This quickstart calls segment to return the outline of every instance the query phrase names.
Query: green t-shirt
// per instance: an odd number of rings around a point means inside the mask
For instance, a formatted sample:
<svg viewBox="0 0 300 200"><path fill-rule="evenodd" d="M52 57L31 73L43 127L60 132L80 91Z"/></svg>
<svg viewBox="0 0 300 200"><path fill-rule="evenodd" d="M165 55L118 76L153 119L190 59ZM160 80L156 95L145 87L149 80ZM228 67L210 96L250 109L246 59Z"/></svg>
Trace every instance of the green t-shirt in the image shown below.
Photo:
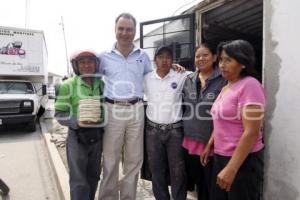
<svg viewBox="0 0 300 200"><path fill-rule="evenodd" d="M97 99L103 103L103 94L104 82L98 78L95 78L92 87L90 86L86 83L78 76L73 76L75 77L70 78L63 82L59 88L57 99L55 103L55 110L66 112L70 114L70 116L77 118L78 116L78 112L79 100L88 98ZM103 121L104 114L103 112L104 110L102 106L101 111L101 121Z"/></svg>

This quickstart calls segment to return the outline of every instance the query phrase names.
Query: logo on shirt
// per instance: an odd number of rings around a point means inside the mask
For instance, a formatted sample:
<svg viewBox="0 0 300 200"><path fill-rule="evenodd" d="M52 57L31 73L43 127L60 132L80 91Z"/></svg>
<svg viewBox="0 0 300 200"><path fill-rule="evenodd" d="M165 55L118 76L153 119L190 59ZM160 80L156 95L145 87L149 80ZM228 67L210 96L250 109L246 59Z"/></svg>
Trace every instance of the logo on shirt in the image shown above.
<svg viewBox="0 0 300 200"><path fill-rule="evenodd" d="M216 98L216 94L212 92L208 92L210 93L207 93L206 98L209 99L215 99Z"/></svg>
<svg viewBox="0 0 300 200"><path fill-rule="evenodd" d="M171 88L176 89L178 85L176 82L172 82L171 84Z"/></svg>

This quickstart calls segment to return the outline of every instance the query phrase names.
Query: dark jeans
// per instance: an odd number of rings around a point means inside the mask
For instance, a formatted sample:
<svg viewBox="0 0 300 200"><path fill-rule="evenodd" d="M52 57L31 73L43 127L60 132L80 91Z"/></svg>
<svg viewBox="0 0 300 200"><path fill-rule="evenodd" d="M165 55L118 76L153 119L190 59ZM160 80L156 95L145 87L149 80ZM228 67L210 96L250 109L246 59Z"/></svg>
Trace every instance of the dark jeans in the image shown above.
<svg viewBox="0 0 300 200"><path fill-rule="evenodd" d="M69 179L71 200L94 200L96 191L97 190L98 182L100 178L100 169L102 150L102 139L95 143L90 145L84 145L79 143L77 136L74 130L69 129L69 132L67 140L67 157L69 170L69 174L70 178Z"/></svg>
<svg viewBox="0 0 300 200"><path fill-rule="evenodd" d="M208 163L205 167L201 165L200 160L200 156L196 155L192 155L188 154L186 158L187 173L188 175L189 180L195 185L196 185L197 195L197 199L200 200L209 200L209 194L211 187L211 183L213 162L213 158L211 157L209 162Z"/></svg>
<svg viewBox="0 0 300 200"><path fill-rule="evenodd" d="M216 178L218 174L226 165L229 161L231 157L222 156L218 155L214 155L213 179L212 186L211 194L212 196L211 200L262 200L263 174L264 163L263 158L263 150L254 153L250 153L238 171L231 187L231 191L227 192L219 187L216 183Z"/></svg>
<svg viewBox="0 0 300 200"><path fill-rule="evenodd" d="M172 197L175 200L185 200L187 195L186 184L186 174L185 167L184 154L182 146L183 134L183 128L162 130L158 128L154 128L147 124L146 129L146 143L148 158L149 165L152 175L152 186L154 195L156 199L161 200L169 200L170 198L168 188L168 184L170 181Z"/></svg>

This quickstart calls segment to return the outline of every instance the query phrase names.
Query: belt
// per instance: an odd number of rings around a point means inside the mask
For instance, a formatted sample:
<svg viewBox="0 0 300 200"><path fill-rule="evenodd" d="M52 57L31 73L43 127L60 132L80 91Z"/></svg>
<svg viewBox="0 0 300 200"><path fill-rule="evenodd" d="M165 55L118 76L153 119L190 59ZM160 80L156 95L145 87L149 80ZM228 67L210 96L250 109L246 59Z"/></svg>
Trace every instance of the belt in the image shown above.
<svg viewBox="0 0 300 200"><path fill-rule="evenodd" d="M149 120L147 120L147 124L155 128L157 128L163 130L174 129L178 128L183 127L183 125L181 121L175 123L169 124L161 124L155 123Z"/></svg>
<svg viewBox="0 0 300 200"><path fill-rule="evenodd" d="M105 97L105 101L112 104L116 104L126 106L134 105L136 103L140 101L142 101L142 99L141 98L137 98L128 100L115 100Z"/></svg>

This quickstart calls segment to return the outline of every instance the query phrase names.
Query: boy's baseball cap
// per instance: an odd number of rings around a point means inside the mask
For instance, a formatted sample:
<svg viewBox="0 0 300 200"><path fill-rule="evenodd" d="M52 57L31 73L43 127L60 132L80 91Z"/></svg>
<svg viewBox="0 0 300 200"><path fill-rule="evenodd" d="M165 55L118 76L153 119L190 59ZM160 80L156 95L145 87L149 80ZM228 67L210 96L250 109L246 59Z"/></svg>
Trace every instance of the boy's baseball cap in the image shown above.
<svg viewBox="0 0 300 200"><path fill-rule="evenodd" d="M160 46L156 49L154 57L155 57L163 52L168 52L173 58L173 51L172 50L169 46L163 45L161 46Z"/></svg>

